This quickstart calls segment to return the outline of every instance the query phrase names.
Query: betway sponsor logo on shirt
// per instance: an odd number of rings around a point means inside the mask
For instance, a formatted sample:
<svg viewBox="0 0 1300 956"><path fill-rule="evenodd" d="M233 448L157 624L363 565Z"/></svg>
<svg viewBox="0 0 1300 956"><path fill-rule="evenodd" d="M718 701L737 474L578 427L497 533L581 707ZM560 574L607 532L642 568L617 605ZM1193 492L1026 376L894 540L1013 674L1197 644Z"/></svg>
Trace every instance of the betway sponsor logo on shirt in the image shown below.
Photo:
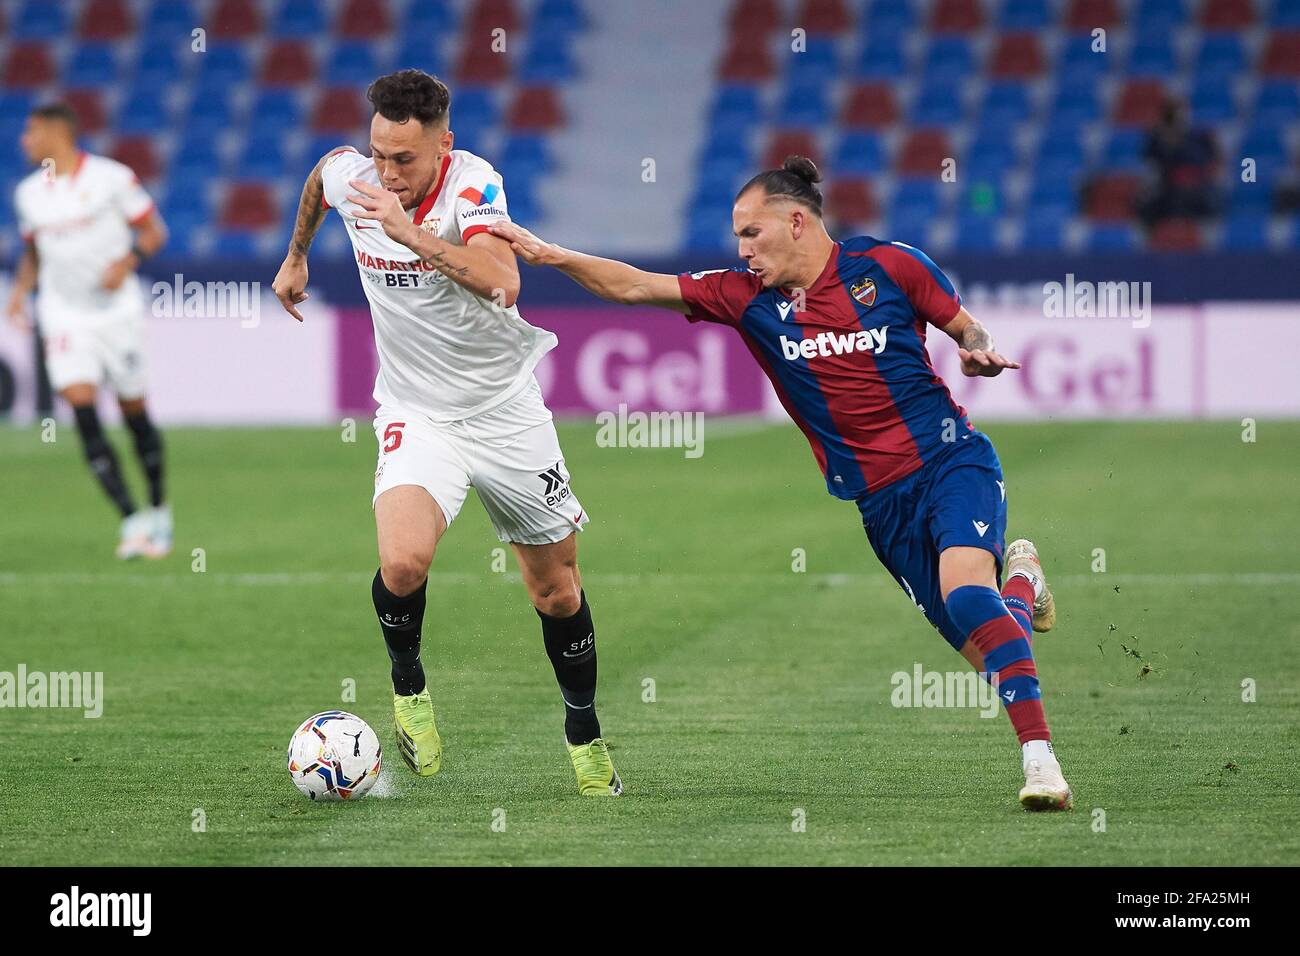
<svg viewBox="0 0 1300 956"><path fill-rule="evenodd" d="M793 340L783 335L779 338L783 355L787 360L810 359L819 356L823 357L869 351L878 355L885 349L888 326L865 330L854 332L822 332L813 337Z"/></svg>

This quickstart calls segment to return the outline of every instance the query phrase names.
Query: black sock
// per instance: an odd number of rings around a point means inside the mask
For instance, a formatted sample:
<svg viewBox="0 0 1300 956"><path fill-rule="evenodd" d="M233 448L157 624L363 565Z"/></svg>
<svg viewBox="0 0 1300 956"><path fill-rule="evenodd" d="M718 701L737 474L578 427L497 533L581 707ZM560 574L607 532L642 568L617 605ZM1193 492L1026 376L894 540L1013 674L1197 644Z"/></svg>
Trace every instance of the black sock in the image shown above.
<svg viewBox="0 0 1300 956"><path fill-rule="evenodd" d="M384 584L381 571L377 571L372 586L372 596L392 665L391 674L395 693L404 696L417 694L424 690L426 682L420 659L420 645L422 622L425 610L427 578L416 591L403 597L394 596Z"/></svg>
<svg viewBox="0 0 1300 956"><path fill-rule="evenodd" d="M86 459L96 477L124 518L137 510L121 475L116 456L103 431L96 408L92 406L74 407L77 428L81 438Z"/></svg>
<svg viewBox="0 0 1300 956"><path fill-rule="evenodd" d="M597 682L597 661L591 612L583 591L579 610L571 617L558 619L537 611L541 620L545 647L552 664L566 706L565 733L570 744L587 744L601 735L594 702Z"/></svg>
<svg viewBox="0 0 1300 956"><path fill-rule="evenodd" d="M149 483L151 504L155 507L161 506L164 500L163 483L163 445L161 435L145 411L136 415L126 416L125 421L132 434L136 453L144 469Z"/></svg>

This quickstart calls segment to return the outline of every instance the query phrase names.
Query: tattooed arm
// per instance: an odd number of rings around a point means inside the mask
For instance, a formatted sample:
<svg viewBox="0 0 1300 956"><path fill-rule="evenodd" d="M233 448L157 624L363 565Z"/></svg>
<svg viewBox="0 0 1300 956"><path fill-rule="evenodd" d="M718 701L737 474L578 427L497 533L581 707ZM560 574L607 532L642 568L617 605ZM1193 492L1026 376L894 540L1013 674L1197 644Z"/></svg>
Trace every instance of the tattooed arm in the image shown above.
<svg viewBox="0 0 1300 956"><path fill-rule="evenodd" d="M307 255L315 235L322 223L326 212L322 171L324 163L331 153L321 158L309 175L303 188L294 228L287 255L273 282L272 288L285 310L300 322L304 319L295 307L310 296L305 290L308 279Z"/></svg>
<svg viewBox="0 0 1300 956"><path fill-rule="evenodd" d="M995 377L1005 368L1019 369L1019 363L1009 360L994 350L991 337L986 329L963 307L942 329L958 343L963 375Z"/></svg>
<svg viewBox="0 0 1300 956"><path fill-rule="evenodd" d="M515 304L520 288L520 277L515 257L508 242L487 232L472 235L466 245L454 245L414 225L402 208L395 194L359 180L352 180L349 185L357 192L348 199L358 207L357 218L377 221L390 239L407 247L448 277L470 291L507 309Z"/></svg>

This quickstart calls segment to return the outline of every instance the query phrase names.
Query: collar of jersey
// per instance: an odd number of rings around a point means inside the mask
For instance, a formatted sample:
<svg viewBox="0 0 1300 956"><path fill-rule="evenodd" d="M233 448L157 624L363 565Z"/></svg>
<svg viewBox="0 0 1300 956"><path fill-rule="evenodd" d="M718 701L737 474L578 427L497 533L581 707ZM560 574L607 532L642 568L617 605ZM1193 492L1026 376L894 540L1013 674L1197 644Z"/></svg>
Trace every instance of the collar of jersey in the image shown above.
<svg viewBox="0 0 1300 956"><path fill-rule="evenodd" d="M417 209L413 221L413 225L420 225L427 214L431 211L439 196L446 179L446 175L452 160L452 155L450 151L443 159L437 183L433 190L426 196Z"/></svg>
<svg viewBox="0 0 1300 956"><path fill-rule="evenodd" d="M829 277L834 270L840 254L840 243L835 241L832 251L822 272L809 289L805 290L805 295L819 288L828 281ZM787 299L793 300L795 296L784 287L778 287L777 291Z"/></svg>

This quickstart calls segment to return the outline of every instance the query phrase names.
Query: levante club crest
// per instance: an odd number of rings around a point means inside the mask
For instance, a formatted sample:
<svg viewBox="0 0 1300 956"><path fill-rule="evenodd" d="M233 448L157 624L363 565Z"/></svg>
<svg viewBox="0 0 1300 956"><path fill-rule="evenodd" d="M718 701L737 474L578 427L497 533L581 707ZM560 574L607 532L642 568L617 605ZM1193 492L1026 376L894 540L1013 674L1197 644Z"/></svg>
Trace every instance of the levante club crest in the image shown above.
<svg viewBox="0 0 1300 956"><path fill-rule="evenodd" d="M850 291L853 298L866 307L872 307L876 301L877 289L874 279L866 278L852 285Z"/></svg>

